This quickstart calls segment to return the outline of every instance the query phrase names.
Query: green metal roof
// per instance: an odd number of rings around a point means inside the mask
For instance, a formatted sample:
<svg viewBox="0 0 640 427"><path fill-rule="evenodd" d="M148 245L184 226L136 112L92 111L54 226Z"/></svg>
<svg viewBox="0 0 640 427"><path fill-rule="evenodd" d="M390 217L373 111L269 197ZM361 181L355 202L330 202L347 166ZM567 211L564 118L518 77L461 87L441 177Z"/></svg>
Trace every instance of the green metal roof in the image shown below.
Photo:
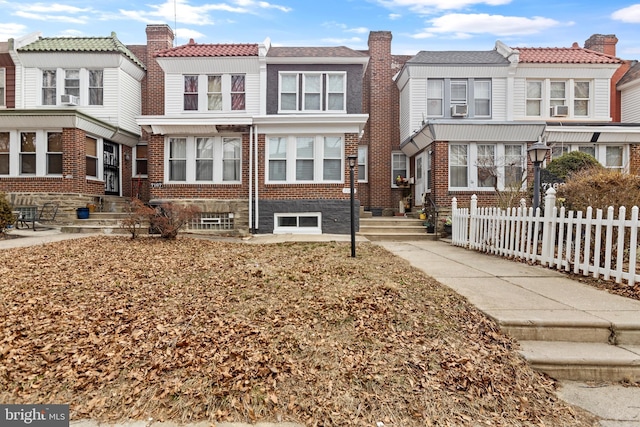
<svg viewBox="0 0 640 427"><path fill-rule="evenodd" d="M110 37L55 37L45 38L41 37L36 41L18 49L18 52L94 52L121 53L130 59L141 68L146 69L144 63L137 58L123 43L118 40L115 32L112 32Z"/></svg>

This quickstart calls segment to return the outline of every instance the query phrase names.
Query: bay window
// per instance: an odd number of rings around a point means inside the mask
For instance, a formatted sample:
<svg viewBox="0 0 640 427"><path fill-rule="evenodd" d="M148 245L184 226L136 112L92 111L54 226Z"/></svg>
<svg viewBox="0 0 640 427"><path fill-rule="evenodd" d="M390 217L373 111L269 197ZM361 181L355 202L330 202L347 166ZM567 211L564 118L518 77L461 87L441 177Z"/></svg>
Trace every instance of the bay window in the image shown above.
<svg viewBox="0 0 640 427"><path fill-rule="evenodd" d="M85 138L86 158L86 177L97 178L98 176L98 142L95 138L87 137Z"/></svg>
<svg viewBox="0 0 640 427"><path fill-rule="evenodd" d="M35 132L20 132L20 174L36 174L36 134Z"/></svg>
<svg viewBox="0 0 640 427"><path fill-rule="evenodd" d="M186 181L186 138L169 138L169 181Z"/></svg>
<svg viewBox="0 0 640 427"><path fill-rule="evenodd" d="M196 138L196 181L213 181L213 163L214 159L213 152L213 145L214 141L213 138Z"/></svg>
<svg viewBox="0 0 640 427"><path fill-rule="evenodd" d="M515 144L496 143L492 144L480 143L466 143L464 144L450 144L449 149L449 185L450 189L469 190L489 190L509 188L514 189L522 189L525 179L524 173L526 164L525 149L524 144Z"/></svg>
<svg viewBox="0 0 640 427"><path fill-rule="evenodd" d="M468 187L468 146L461 144L451 144L449 151L449 172L450 180L449 187L455 187L464 188Z"/></svg>

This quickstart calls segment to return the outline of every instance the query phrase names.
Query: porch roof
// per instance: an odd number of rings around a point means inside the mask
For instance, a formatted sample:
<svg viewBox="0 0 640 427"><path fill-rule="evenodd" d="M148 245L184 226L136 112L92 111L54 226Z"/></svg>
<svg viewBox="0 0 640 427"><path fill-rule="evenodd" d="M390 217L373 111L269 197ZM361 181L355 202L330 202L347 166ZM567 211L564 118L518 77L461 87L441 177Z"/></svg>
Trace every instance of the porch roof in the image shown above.
<svg viewBox="0 0 640 427"><path fill-rule="evenodd" d="M461 141L490 142L535 142L542 136L547 123L538 121L505 122L495 121L442 120L430 120L425 122L421 129L401 143L401 150L408 156L412 156L421 151L434 141L446 141L450 142Z"/></svg>
<svg viewBox="0 0 640 427"><path fill-rule="evenodd" d="M0 110L0 130L13 130L18 129L25 130L74 128L82 130L96 136L101 137L113 142L133 147L139 142L139 135L110 124L95 118L75 109L41 109L15 110Z"/></svg>
<svg viewBox="0 0 640 427"><path fill-rule="evenodd" d="M640 144L640 124L604 123L554 123L547 124L544 134L548 144L559 143L582 143L586 144L609 143L615 143Z"/></svg>

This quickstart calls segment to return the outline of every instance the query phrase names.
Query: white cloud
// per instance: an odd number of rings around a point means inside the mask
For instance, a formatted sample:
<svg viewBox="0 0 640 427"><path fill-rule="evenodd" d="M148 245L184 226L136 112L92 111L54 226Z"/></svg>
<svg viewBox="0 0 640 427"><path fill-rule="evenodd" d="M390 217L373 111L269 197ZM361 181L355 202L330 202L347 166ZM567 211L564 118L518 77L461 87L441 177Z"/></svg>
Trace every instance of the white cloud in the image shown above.
<svg viewBox="0 0 640 427"><path fill-rule="evenodd" d="M28 32L28 28L25 25L13 23L2 23L0 26L0 40L4 41L10 38L17 38L23 36Z"/></svg>
<svg viewBox="0 0 640 427"><path fill-rule="evenodd" d="M388 16L390 20L396 20L402 18L402 15L400 14L392 13Z"/></svg>
<svg viewBox="0 0 640 427"><path fill-rule="evenodd" d="M379 4L391 9L400 8L407 8L412 11L418 13L433 13L439 10L452 10L461 9L475 5L483 5L496 6L505 5L511 3L511 0L377 0Z"/></svg>
<svg viewBox="0 0 640 427"><path fill-rule="evenodd" d="M526 35L534 34L542 32L550 28L560 25L560 22L548 18L540 17L535 17L531 18L483 14L449 14L436 18L427 21L433 25L419 33L412 35L416 39L431 37L437 34L451 34L458 38L467 38L474 34L489 34L499 36Z"/></svg>
<svg viewBox="0 0 640 427"><path fill-rule="evenodd" d="M206 35L200 32L186 28L179 28L174 31L175 37L177 39L188 41L189 39L193 39L197 43L205 43L198 40L206 39L207 37ZM181 40L179 44L183 44Z"/></svg>
<svg viewBox="0 0 640 427"><path fill-rule="evenodd" d="M80 8L72 6L55 3L51 4L45 3L37 3L27 4L23 3L18 5L17 10L22 11L37 13L41 12L50 13L67 13L71 14L82 13L88 12L92 10L91 8Z"/></svg>
<svg viewBox="0 0 640 427"><path fill-rule="evenodd" d="M346 29L345 32L352 33L361 34L365 34L369 33L369 29L365 27L356 27L358 28L354 28Z"/></svg>
<svg viewBox="0 0 640 427"><path fill-rule="evenodd" d="M611 16L612 19L620 21L627 23L640 23L640 4L635 4L616 11Z"/></svg>
<svg viewBox="0 0 640 427"><path fill-rule="evenodd" d="M14 13L13 15L23 18L28 19L44 21L51 22L59 22L79 24L85 24L90 21L90 18L86 16L81 16L77 17L61 15L54 15L42 13L37 13L27 12L20 10Z"/></svg>
<svg viewBox="0 0 640 427"><path fill-rule="evenodd" d="M357 37L354 37L350 38L326 38L322 39L322 42L334 45L344 45L357 44L362 42L363 40Z"/></svg>

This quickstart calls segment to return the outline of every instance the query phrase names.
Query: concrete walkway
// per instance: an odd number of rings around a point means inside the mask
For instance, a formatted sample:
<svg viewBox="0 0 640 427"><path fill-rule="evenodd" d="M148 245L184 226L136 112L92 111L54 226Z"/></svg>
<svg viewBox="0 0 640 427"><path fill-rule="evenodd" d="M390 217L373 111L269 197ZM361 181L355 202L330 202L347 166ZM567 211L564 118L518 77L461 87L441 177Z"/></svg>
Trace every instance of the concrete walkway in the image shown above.
<svg viewBox="0 0 640 427"><path fill-rule="evenodd" d="M412 242L375 242L394 254L407 260L415 267L462 295L497 323L505 331L516 338L522 334L533 334L532 340L520 340L523 355L528 359L541 350L535 346L546 339L557 339L568 332L579 341L588 335L608 339L612 330L617 330L618 345L593 343L606 350L596 356L606 363L612 358L628 367L630 363L640 369L640 345L629 344L640 338L631 331L640 330L640 302L610 294L573 280L562 274L550 269L507 260L453 246L443 241L416 241ZM559 397L598 416L602 427L640 427L640 387L625 387L616 382L600 381L566 381L560 381ZM84 234L63 234L56 230L14 230L24 238L0 240L0 248L21 247L88 236ZM259 235L241 240L250 243L263 244L297 241L350 241L350 235ZM563 351L546 349L547 353L555 351L550 357L561 362L575 358L577 351L573 345L587 345L578 342L566 344ZM173 427L174 423L158 423L151 420L119 424L99 424L101 426L142 427L147 425ZM79 420L71 423L77 427L94 427L99 425L93 421ZM225 423L218 427L245 427L243 423ZM293 424L276 424L272 427L298 427ZM367 241L358 236L357 242ZM258 424L271 427L269 423ZM197 427L205 424L192 424Z"/></svg>

